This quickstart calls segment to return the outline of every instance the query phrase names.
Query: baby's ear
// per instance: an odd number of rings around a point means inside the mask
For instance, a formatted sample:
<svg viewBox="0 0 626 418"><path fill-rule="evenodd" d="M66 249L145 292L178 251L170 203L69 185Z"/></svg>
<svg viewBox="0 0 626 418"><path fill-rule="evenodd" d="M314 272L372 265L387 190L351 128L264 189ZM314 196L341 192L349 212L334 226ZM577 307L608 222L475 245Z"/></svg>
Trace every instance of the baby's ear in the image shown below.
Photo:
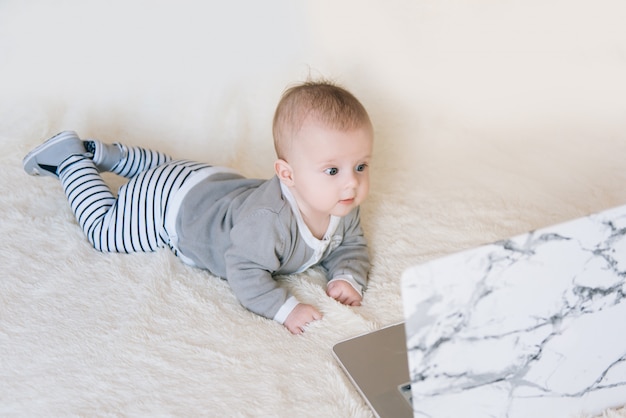
<svg viewBox="0 0 626 418"><path fill-rule="evenodd" d="M285 160L281 159L277 159L274 164L275 173L281 182L288 186L292 186L294 182L293 177L293 173L292 169L289 164Z"/></svg>

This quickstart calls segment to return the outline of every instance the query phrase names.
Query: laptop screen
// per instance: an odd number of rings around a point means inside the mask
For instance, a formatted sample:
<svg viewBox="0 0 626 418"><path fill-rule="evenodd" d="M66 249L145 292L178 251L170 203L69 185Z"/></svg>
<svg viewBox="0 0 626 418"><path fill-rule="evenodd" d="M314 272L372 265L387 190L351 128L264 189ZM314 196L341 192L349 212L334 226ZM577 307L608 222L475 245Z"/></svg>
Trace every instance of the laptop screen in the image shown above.
<svg viewBox="0 0 626 418"><path fill-rule="evenodd" d="M624 206L455 254L407 269L402 278L403 303L405 312L409 368L415 417L527 417L542 418L567 417L581 413L601 413L605 408L623 406L626 397L626 210Z"/></svg>

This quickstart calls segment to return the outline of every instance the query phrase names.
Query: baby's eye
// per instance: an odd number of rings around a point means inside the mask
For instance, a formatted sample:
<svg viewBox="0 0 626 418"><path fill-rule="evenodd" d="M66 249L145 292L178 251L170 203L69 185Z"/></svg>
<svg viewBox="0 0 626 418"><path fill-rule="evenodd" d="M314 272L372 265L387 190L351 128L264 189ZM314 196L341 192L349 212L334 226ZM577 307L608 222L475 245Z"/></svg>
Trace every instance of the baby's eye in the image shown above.
<svg viewBox="0 0 626 418"><path fill-rule="evenodd" d="M367 169L367 164L361 164L356 166L355 171L360 172L365 171L366 167Z"/></svg>
<svg viewBox="0 0 626 418"><path fill-rule="evenodd" d="M325 173L331 176L333 176L337 174L339 170L337 168L333 167L332 167L324 170Z"/></svg>

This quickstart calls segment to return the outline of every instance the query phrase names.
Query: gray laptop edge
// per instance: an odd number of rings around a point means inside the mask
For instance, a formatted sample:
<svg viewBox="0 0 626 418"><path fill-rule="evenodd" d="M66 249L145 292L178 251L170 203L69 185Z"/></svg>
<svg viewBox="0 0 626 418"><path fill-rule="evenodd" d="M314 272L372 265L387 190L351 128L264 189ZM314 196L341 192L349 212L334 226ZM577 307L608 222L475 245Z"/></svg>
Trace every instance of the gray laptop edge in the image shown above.
<svg viewBox="0 0 626 418"><path fill-rule="evenodd" d="M410 382L405 329L404 323L399 323L337 343L333 348L333 354L359 392L377 417L385 418L389 417L400 418L413 416L410 400Z"/></svg>

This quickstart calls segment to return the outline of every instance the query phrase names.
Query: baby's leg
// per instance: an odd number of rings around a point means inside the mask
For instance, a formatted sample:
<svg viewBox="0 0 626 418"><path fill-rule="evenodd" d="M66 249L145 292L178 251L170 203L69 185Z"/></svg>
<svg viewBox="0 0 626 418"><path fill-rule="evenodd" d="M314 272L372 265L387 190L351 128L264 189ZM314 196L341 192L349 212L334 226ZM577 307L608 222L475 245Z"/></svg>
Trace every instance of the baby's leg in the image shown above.
<svg viewBox="0 0 626 418"><path fill-rule="evenodd" d="M161 164L141 172L120 188L116 199L102 179L93 161L86 157L78 155L69 158L60 165L58 171L60 179L69 202L78 222L90 242L97 250L107 252L124 252L153 251L166 245L169 241L163 226L164 213L170 199L192 172L207 167L206 164L184 161L177 161ZM139 166L139 163L134 165L129 163L131 167Z"/></svg>
<svg viewBox="0 0 626 418"><path fill-rule="evenodd" d="M172 160L170 156L158 151L143 148L135 146L129 146L119 143L107 144L95 139L89 139L84 141L85 149L93 155L93 159L97 169L101 172L109 171L124 177L131 178L142 172Z"/></svg>

